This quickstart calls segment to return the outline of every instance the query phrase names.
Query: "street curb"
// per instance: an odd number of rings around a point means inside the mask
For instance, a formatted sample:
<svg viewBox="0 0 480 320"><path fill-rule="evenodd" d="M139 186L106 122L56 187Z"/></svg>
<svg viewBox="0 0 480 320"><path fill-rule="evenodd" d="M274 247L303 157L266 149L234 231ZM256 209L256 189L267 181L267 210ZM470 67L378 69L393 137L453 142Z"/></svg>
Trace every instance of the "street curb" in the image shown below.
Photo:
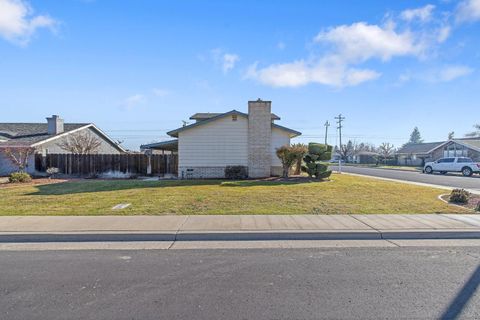
<svg viewBox="0 0 480 320"><path fill-rule="evenodd" d="M223 232L219 231L197 232L188 232L168 233L164 232L158 233L89 233L85 232L79 233L0 233L0 243L33 243L56 242L118 242L127 241L131 242L140 241L249 241L286 240L398 240L403 239L407 240L438 239L480 239L480 229L473 229L471 230L439 230L385 231L344 231L338 232L326 231L269 231L253 232L243 231Z"/></svg>
<svg viewBox="0 0 480 320"><path fill-rule="evenodd" d="M364 177L369 178L387 181L395 182L413 185L427 187L446 190L452 191L453 189L457 189L459 188L445 186L420 182L416 182L412 181L404 180L374 176L363 174L352 173L346 172L342 172L341 174ZM475 194L480 195L480 191L471 189L463 188L467 191L473 194Z"/></svg>

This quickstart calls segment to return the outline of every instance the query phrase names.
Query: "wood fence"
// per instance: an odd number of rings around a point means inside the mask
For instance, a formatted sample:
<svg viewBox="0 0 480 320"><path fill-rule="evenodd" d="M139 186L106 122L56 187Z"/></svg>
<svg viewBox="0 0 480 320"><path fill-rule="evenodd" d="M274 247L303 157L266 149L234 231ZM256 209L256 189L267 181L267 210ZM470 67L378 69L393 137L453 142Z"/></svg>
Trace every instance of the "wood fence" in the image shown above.
<svg viewBox="0 0 480 320"><path fill-rule="evenodd" d="M85 155L63 154L48 154L44 156L40 154L35 154L35 169L39 172L46 172L47 168L55 167L59 169L60 173L68 175L81 176L86 176L111 172L117 172L141 175L159 175L172 174L176 175L178 171L178 157L174 154L163 155L127 154L93 154Z"/></svg>

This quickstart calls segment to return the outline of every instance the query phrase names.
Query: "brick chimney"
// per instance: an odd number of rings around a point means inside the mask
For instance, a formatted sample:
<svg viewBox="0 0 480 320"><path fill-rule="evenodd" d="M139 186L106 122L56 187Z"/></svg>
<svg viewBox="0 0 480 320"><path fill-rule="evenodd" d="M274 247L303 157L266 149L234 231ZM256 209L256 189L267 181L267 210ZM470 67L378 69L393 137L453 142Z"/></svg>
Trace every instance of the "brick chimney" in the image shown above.
<svg viewBox="0 0 480 320"><path fill-rule="evenodd" d="M57 115L52 115L52 117L46 118L47 120L48 126L47 133L50 135L56 135L64 132L64 120L62 119Z"/></svg>
<svg viewBox="0 0 480 320"><path fill-rule="evenodd" d="M256 101L249 101L248 104L248 172L250 178L258 178L269 177L271 174L271 133L272 129L271 108L271 101L263 101L259 99Z"/></svg>

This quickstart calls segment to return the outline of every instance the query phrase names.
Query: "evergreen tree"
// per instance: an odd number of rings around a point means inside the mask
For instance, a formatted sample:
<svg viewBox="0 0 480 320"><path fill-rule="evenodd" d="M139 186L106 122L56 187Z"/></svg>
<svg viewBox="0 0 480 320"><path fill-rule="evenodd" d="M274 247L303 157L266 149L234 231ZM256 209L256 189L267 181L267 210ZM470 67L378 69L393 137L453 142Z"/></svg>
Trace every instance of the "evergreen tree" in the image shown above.
<svg viewBox="0 0 480 320"><path fill-rule="evenodd" d="M423 138L422 140L420 132L418 128L419 127L415 127L412 132L410 136L410 141L409 139L408 144L412 144L423 143Z"/></svg>

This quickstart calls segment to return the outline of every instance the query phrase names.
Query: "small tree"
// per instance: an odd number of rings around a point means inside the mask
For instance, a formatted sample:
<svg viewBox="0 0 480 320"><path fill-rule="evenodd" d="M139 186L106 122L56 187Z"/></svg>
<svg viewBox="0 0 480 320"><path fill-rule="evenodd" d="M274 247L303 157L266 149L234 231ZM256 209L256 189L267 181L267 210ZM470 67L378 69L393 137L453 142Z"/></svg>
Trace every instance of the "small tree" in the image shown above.
<svg viewBox="0 0 480 320"><path fill-rule="evenodd" d="M281 147L276 149L276 154L277 156L280 160L282 164L283 171L282 176L284 177L288 177L290 168L291 168L296 161L297 160L297 156L290 146L283 146Z"/></svg>
<svg viewBox="0 0 480 320"><path fill-rule="evenodd" d="M308 148L305 144L299 143L295 144L294 143L291 147L293 152L294 152L296 160L295 163L295 170L294 174L299 176L301 172L301 168L304 155L308 152Z"/></svg>
<svg viewBox="0 0 480 320"><path fill-rule="evenodd" d="M385 142L381 144L378 149L379 156L383 159L384 163L385 164L386 164L388 159L390 159L393 155L395 150L393 145L389 143L385 143Z"/></svg>
<svg viewBox="0 0 480 320"><path fill-rule="evenodd" d="M448 136L448 140L450 140L454 139L455 132L453 131L449 133Z"/></svg>
<svg viewBox="0 0 480 320"><path fill-rule="evenodd" d="M308 148L308 153L304 157L305 166L302 167L302 170L306 172L310 177L314 177L318 179L323 179L327 178L331 175L332 171L328 170L328 166L320 162L331 159L332 146L323 144L313 143L309 143Z"/></svg>
<svg viewBox="0 0 480 320"><path fill-rule="evenodd" d="M35 150L36 149L28 146L21 146L19 147L10 147L4 148L4 152L12 163L13 164L18 167L19 172L24 172L25 170L28 166L28 162L30 155L34 154Z"/></svg>
<svg viewBox="0 0 480 320"><path fill-rule="evenodd" d="M57 144L60 148L73 154L77 154L81 155L86 154L92 154L96 153L101 144L101 141L89 132L85 133L74 133L68 136L61 142Z"/></svg>

